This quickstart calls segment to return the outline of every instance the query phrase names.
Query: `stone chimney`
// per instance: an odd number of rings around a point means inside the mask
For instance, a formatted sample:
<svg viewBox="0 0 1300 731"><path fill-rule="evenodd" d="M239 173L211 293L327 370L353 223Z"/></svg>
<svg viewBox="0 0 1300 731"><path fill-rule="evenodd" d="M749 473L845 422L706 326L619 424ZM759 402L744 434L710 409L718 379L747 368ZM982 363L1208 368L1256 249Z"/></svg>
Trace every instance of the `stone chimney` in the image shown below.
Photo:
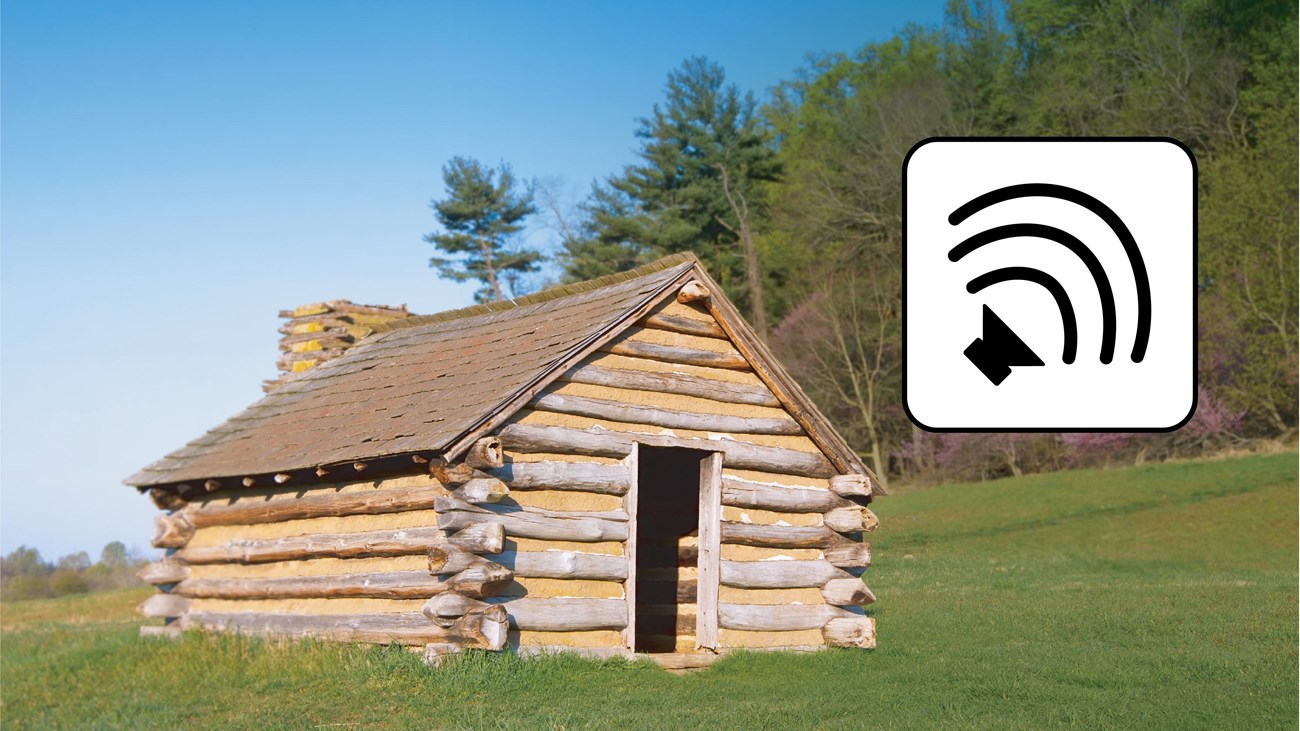
<svg viewBox="0 0 1300 731"><path fill-rule="evenodd" d="M411 316L404 305L396 307L354 304L347 300L342 299L304 305L291 310L280 311L279 317L289 320L278 329L283 335L279 344L281 354L276 363L278 369L284 372L279 378L263 381L263 391L270 392L292 375L304 371L321 363L338 357L350 347L371 333L373 326Z"/></svg>

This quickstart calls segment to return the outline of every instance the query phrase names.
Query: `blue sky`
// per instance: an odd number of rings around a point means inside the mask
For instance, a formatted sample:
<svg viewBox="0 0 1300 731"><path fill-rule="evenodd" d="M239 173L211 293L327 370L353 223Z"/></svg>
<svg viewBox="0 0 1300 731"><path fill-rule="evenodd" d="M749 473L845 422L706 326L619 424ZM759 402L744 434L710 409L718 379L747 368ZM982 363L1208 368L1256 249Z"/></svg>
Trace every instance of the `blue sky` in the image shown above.
<svg viewBox="0 0 1300 731"><path fill-rule="evenodd" d="M453 154L510 162L520 177L558 177L576 192L634 160L636 120L661 99L666 74L690 55L704 55L724 66L731 80L759 95L795 72L809 53L852 51L907 24L939 22L943 2L711 3L513 3L494 5L387 2L177 3L8 0L3 4L0 163L0 551L35 544L47 558L120 540L146 549L154 507L119 480L260 398L260 380L275 375L277 310L329 298L398 305L425 313L469 304L473 287L440 282L426 264L432 248L420 238L436 225L426 203L442 194L440 167Z"/></svg>

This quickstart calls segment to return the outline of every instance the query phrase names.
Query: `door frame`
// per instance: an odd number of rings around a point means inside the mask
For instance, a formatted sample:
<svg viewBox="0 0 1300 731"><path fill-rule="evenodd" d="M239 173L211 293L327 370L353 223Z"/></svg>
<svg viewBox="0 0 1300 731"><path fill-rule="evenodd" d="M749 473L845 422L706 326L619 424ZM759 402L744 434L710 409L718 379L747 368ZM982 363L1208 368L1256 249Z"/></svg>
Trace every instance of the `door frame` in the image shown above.
<svg viewBox="0 0 1300 731"><path fill-rule="evenodd" d="M627 622L623 632L623 644L630 652L635 653L636 624L637 550L638 527L637 510L639 495L638 483L639 467L639 453L640 443L634 441L630 452L624 460L629 472L629 488L624 498L624 507L628 517L628 537L625 543L625 557L628 564L627 578L624 583L625 598L627 603Z"/></svg>
<svg viewBox="0 0 1300 731"><path fill-rule="evenodd" d="M720 576L721 484L723 456L721 452L711 452L701 462L700 468L697 576L696 644L696 649L716 650L718 646L718 620Z"/></svg>
<svg viewBox="0 0 1300 731"><path fill-rule="evenodd" d="M696 618L695 649L717 650L718 645L718 610L720 581L721 487L723 452L707 452L700 462L697 543ZM629 473L629 488L623 501L628 517L628 537L624 556L629 564L624 587L628 621L622 633L623 644L632 653L636 653L636 605L638 522L640 443L634 441L630 452L624 460Z"/></svg>

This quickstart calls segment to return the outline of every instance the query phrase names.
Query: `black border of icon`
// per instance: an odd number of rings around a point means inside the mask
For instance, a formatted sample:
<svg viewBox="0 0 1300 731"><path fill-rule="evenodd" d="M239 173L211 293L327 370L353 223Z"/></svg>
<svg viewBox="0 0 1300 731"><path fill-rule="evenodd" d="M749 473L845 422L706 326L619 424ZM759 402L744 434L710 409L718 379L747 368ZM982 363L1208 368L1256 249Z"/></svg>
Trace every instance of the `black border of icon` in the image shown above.
<svg viewBox="0 0 1300 731"><path fill-rule="evenodd" d="M1168 433L1180 429L1192 419L1198 407L1199 387L1199 344L1198 340L1199 304L1197 294L1197 264L1199 256L1199 200L1198 191L1199 169L1195 154L1187 145L1177 139L1166 137L930 137L919 141L909 150L902 162L901 216L902 224L902 321L901 389L903 409L908 418L915 426L932 433ZM935 142L1163 142L1173 144L1185 153L1192 165L1192 228L1193 262L1191 284L1193 301L1192 322L1192 391L1189 411L1178 423L1167 427L1140 427L1090 428L1068 427L930 427L914 417L908 402L907 370L907 169L913 154L926 145Z"/></svg>

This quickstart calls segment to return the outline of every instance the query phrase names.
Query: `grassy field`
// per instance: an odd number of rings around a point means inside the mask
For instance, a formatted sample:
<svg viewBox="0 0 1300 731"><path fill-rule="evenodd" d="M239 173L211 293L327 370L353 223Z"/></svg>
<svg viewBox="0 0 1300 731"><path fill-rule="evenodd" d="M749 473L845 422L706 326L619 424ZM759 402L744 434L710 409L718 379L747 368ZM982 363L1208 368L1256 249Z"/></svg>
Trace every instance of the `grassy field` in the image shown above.
<svg viewBox="0 0 1300 731"><path fill-rule="evenodd" d="M90 597L6 604L0 610L0 706L4 728L751 728L1292 728L1297 725L1297 455L1288 454L1104 471L1080 471L912 492L876 502L883 526L873 537L876 561L867 578L876 594L880 647L874 652L837 651L808 656L739 654L701 672L676 677L647 664L477 656L434 670L403 650L313 644L280 645L233 637L189 637L179 642L140 639L131 609L146 593L132 590Z"/></svg>

